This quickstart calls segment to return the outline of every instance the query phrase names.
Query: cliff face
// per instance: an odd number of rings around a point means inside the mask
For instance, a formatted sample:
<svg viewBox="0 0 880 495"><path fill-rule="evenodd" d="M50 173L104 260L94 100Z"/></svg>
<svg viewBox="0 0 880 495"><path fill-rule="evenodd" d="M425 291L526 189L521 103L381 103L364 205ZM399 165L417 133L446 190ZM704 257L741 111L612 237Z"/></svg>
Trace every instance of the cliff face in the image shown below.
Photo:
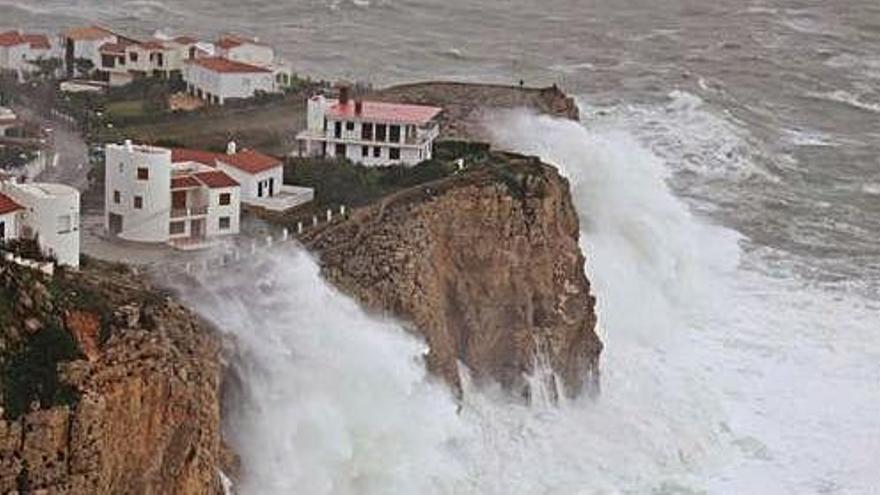
<svg viewBox="0 0 880 495"><path fill-rule="evenodd" d="M534 371L536 360L543 357L562 380L560 389L573 396L598 379L598 359L602 346L594 331L596 320L589 282L584 274L584 260L578 244L578 222L566 180L551 167L531 158L496 153L488 164L467 173L393 195L372 206L355 211L348 220L307 236L304 243L319 254L325 277L375 311L387 312L413 324L413 330L423 335L429 344L428 366L455 387L460 387L459 361L468 367L478 382L491 378L516 393L529 394L524 375Z"/></svg>
<svg viewBox="0 0 880 495"><path fill-rule="evenodd" d="M222 494L217 471L226 453L220 439L219 384L220 380L219 343L193 315L177 304L148 290L130 275L101 273L61 274L46 280L29 271L3 264L0 282L3 298L18 303L0 309L2 333L2 388L4 412L0 425L0 492L87 494ZM44 351L60 358L56 361L32 361ZM33 373L40 370L46 375L33 379Z"/></svg>

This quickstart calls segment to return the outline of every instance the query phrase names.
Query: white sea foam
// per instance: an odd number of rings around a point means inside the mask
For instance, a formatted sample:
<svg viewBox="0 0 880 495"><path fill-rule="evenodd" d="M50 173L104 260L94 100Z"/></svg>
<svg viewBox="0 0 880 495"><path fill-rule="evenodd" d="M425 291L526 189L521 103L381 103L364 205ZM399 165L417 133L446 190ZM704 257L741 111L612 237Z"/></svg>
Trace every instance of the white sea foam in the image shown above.
<svg viewBox="0 0 880 495"><path fill-rule="evenodd" d="M803 287L783 276L774 279L740 268L740 236L696 218L665 186L671 168L625 129L592 124L589 130L575 123L519 113L498 116L496 142L514 150L537 154L558 165L569 178L582 223L582 241L596 295L603 341L603 392L599 398L523 406L495 390L476 390L468 384L459 414L447 390L426 376L420 358L425 346L391 322L373 319L320 280L314 262L301 251L290 249L270 255L259 269L221 276L202 294L187 293L192 305L240 341L232 356L244 385L229 411L227 430L245 465L244 493L370 494L375 493L477 494L754 493L866 493L877 484L880 461L873 454L880 439L875 413L880 405L880 352L872 309L862 300Z"/></svg>

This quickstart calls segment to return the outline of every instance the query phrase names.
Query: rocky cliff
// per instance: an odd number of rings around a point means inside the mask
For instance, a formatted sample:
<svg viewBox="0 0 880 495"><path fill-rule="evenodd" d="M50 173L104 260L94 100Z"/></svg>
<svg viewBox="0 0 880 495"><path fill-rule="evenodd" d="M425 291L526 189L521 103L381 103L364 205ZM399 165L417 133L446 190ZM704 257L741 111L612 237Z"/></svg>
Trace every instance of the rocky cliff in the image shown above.
<svg viewBox="0 0 880 495"><path fill-rule="evenodd" d="M575 100L556 86L538 88L485 84L446 82L423 82L390 87L368 95L370 99L432 105L443 107L444 113L440 116L441 124L441 139L463 139L477 141L489 141L490 134L484 125L487 114L500 109L526 108L541 114L574 120L579 120L580 112Z"/></svg>
<svg viewBox="0 0 880 495"><path fill-rule="evenodd" d="M219 386L220 382L219 343L190 312L145 285L123 269L85 267L80 274L59 273L50 278L4 262L0 267L0 344L3 416L0 422L0 493L95 494L222 494L217 471L226 454L220 439Z"/></svg>
<svg viewBox="0 0 880 495"><path fill-rule="evenodd" d="M307 235L304 244L319 254L324 276L373 310L400 317L426 338L430 348L428 366L458 389L462 381L458 362L466 365L477 382L493 379L512 391L528 395L526 376L534 371L537 361L544 360L562 381L558 388L571 396L596 383L601 345L594 331L596 319L590 285L584 273L584 259L578 244L578 219L571 200L567 181L553 168L532 158L494 152L486 163L459 175L394 194L369 207L357 210L345 221Z"/></svg>

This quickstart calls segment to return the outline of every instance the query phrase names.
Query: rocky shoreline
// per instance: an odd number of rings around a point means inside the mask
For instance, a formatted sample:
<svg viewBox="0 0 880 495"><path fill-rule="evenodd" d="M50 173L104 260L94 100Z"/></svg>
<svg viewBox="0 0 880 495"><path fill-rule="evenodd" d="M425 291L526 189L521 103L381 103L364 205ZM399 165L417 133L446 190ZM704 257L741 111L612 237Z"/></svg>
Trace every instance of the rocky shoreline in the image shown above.
<svg viewBox="0 0 880 495"><path fill-rule="evenodd" d="M527 397L530 392L523 375L535 372L540 357L562 382L547 384L570 397L598 387L601 343L595 333L595 304L578 242L578 223L567 181L552 167L530 157L493 152L485 163L452 177L400 191L354 211L347 220L307 234L302 243L319 255L324 277L370 309L396 316L430 344L427 366L461 394L461 362L479 383L498 382L515 395ZM72 388L76 395L63 403L30 403L21 415L7 415L0 424L0 491L7 493L178 493L182 494L223 493L218 468L235 474L234 455L224 446L220 424L223 375L220 337L199 318L129 269L91 261L78 273L62 273L50 281L4 263L0 281L12 300L30 300L31 304L4 308L2 348L8 352L3 365L28 348L29 339L51 325L75 340L75 354L58 363L58 381ZM578 118L577 105L556 87L542 89L450 83L426 83L394 87L374 93L378 97L445 107L444 139L482 140L487 135L481 123L487 109L522 107L564 118Z"/></svg>

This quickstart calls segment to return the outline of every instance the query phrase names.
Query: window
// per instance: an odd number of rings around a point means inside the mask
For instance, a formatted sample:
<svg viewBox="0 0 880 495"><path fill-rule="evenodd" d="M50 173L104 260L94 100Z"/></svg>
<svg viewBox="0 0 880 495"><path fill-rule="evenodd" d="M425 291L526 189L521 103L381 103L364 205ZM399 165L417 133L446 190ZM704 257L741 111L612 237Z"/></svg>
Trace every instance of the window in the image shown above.
<svg viewBox="0 0 880 495"><path fill-rule="evenodd" d="M149 171L148 169L143 167L139 167L137 170L137 176L138 180L148 180L149 178Z"/></svg>
<svg viewBox="0 0 880 495"><path fill-rule="evenodd" d="M400 148L389 148L389 158L392 160L399 160L400 158Z"/></svg>
<svg viewBox="0 0 880 495"><path fill-rule="evenodd" d="M135 209L142 209L143 207L143 198L140 196L134 196L133 201L133 205Z"/></svg>
<svg viewBox="0 0 880 495"><path fill-rule="evenodd" d="M361 129L361 136L362 140L366 140L368 141L373 139L373 125L370 123L363 123Z"/></svg>
<svg viewBox="0 0 880 495"><path fill-rule="evenodd" d="M229 193L221 193L219 196L219 204L222 205L230 205L231 203L231 194Z"/></svg>
<svg viewBox="0 0 880 495"><path fill-rule="evenodd" d="M4 221L0 221L0 241L4 241L6 236L5 229L5 223Z"/></svg>
<svg viewBox="0 0 880 495"><path fill-rule="evenodd" d="M62 234L70 232L72 229L72 219L70 215L62 215L57 217L57 233Z"/></svg>
<svg viewBox="0 0 880 495"><path fill-rule="evenodd" d="M118 165L118 169L119 173L122 173L124 170L124 163L120 162Z"/></svg>
<svg viewBox="0 0 880 495"><path fill-rule="evenodd" d="M134 52L130 52L129 54L129 58L131 62L137 62L138 60L138 53Z"/></svg>
<svg viewBox="0 0 880 495"><path fill-rule="evenodd" d="M113 195L113 199L114 203L118 204L121 203L121 195L120 191L116 190L114 190Z"/></svg>
<svg viewBox="0 0 880 495"><path fill-rule="evenodd" d="M345 158L346 156L346 145L342 144L337 144L335 147L335 154L337 158Z"/></svg>
<svg viewBox="0 0 880 495"><path fill-rule="evenodd" d="M376 158L380 158L381 156L381 147L376 146L376 147L373 148L373 156Z"/></svg>
<svg viewBox="0 0 880 495"><path fill-rule="evenodd" d="M369 156L369 146L362 146L362 157L366 157Z"/></svg>
<svg viewBox="0 0 880 495"><path fill-rule="evenodd" d="M335 123L335 134L334 134L336 138L341 138L342 134L342 123L338 121L336 122Z"/></svg>
<svg viewBox="0 0 880 495"><path fill-rule="evenodd" d="M386 134L387 126L383 124L377 124L375 127L375 141L386 141Z"/></svg>
<svg viewBox="0 0 880 495"><path fill-rule="evenodd" d="M355 123L351 121L347 121L349 122L346 122L346 130L349 131L353 131L355 127Z"/></svg>
<svg viewBox="0 0 880 495"><path fill-rule="evenodd" d="M230 217L226 216L227 217L220 217L219 220L219 229L222 230L229 230L231 225L231 221Z"/></svg>
<svg viewBox="0 0 880 495"><path fill-rule="evenodd" d="M401 129L399 125L391 125L389 128L389 133L390 141L393 142L400 142L400 133Z"/></svg>
<svg viewBox="0 0 880 495"><path fill-rule="evenodd" d="M172 235L185 233L185 221L178 221L176 222L171 222L169 225L169 233Z"/></svg>

